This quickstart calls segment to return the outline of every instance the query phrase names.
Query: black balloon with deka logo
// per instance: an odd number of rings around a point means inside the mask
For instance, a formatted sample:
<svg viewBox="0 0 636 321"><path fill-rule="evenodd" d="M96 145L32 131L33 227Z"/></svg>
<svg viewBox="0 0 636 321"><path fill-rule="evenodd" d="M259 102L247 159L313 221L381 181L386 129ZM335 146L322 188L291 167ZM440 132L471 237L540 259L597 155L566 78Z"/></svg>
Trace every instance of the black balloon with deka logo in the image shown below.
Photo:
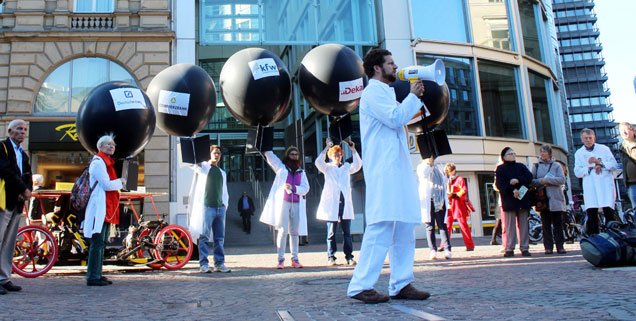
<svg viewBox="0 0 636 321"><path fill-rule="evenodd" d="M156 116L151 102L144 92L139 88L126 82L113 81L104 83L94 88L83 100L77 113L76 124L79 141L85 149L93 153L98 153L96 144L99 138L107 134L114 134L116 147L113 157L117 159L135 156L142 151L153 135L156 122Z"/></svg>
<svg viewBox="0 0 636 321"><path fill-rule="evenodd" d="M338 44L325 44L312 49L303 59L298 72L299 84L303 95L315 109L324 114L335 116L345 115L358 107L361 94L367 83L362 61L358 55L348 47Z"/></svg>

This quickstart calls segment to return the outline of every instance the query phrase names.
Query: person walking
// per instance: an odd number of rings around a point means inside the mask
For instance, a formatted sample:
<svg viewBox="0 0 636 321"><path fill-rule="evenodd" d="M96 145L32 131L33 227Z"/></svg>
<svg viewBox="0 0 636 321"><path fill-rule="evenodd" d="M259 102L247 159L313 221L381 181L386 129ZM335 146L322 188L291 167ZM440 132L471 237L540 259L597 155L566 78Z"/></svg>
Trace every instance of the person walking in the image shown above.
<svg viewBox="0 0 636 321"><path fill-rule="evenodd" d="M250 235L251 232L251 216L253 216L255 211L255 207L252 198L248 196L247 192L243 192L241 197L239 198L237 206L239 212L242 219L243 231Z"/></svg>
<svg viewBox="0 0 636 321"><path fill-rule="evenodd" d="M447 225L448 225L447 229L451 232L454 221L457 220L459 223L462 235L467 251L473 251L475 246L471 234L471 229L467 222L469 214L468 205L467 207L468 197L467 193L468 191L466 182L463 177L456 175L456 167L454 163L450 163L445 165L445 173L448 177L448 185L447 193L449 200L449 205Z"/></svg>
<svg viewBox="0 0 636 321"><path fill-rule="evenodd" d="M447 223L448 218L447 214L448 204L447 190L448 182L442 168L439 164L435 164L435 158L432 156L423 160L417 167L416 171L419 182L419 192L422 221L425 225L427 230L427 241L429 249L429 258L434 261L437 257L437 247L435 233L435 224L439 230L441 241L444 247L445 259L452 259L450 239Z"/></svg>
<svg viewBox="0 0 636 321"><path fill-rule="evenodd" d="M208 273L212 272L209 266L209 251L210 243L213 243L214 272L228 273L232 270L225 266L225 260L224 245L226 214L229 198L226 173L218 166L222 156L221 148L217 145L211 145L210 150L210 161L190 167L197 173L194 181L195 187L191 195L192 202L189 229L194 238L198 235L199 263L201 273Z"/></svg>
<svg viewBox="0 0 636 321"><path fill-rule="evenodd" d="M325 182L316 214L318 220L326 221L327 225L327 247L328 265L336 265L336 259L335 254L337 250L336 237L336 230L339 222L343 233L343 250L347 265L355 265L352 240L350 232L351 221L355 218L354 213L351 192L350 176L360 170L362 162L353 142L349 140L346 141L353 155L353 163L343 162L343 149L338 145L333 146L331 139L327 138L326 142L326 146L316 159L315 163L316 167L325 177ZM328 164L325 160L325 156L329 157L330 161Z"/></svg>
<svg viewBox="0 0 636 321"><path fill-rule="evenodd" d="M278 260L276 268L283 269L285 260L284 256L287 242L286 240L288 235L292 260L291 266L296 269L304 266L298 261L299 235L307 235L307 227L305 195L309 192L309 184L305 172L301 167L300 151L294 146L289 146L286 151L282 162L272 151L266 151L264 155L268 163L276 175L259 221L277 228L277 237L276 241Z"/></svg>
<svg viewBox="0 0 636 321"><path fill-rule="evenodd" d="M517 240L517 225L518 227L520 248L522 256L531 256L529 249L529 227L528 218L530 206L529 197L526 192L532 181L532 174L523 163L516 163L516 153L511 147L505 147L501 152L501 157L504 163L496 167L495 185L500 192L505 219L504 219L506 238L506 250L503 257L510 257L514 256L514 250Z"/></svg>
<svg viewBox="0 0 636 321"><path fill-rule="evenodd" d="M9 122L8 131L8 138L2 142L0 149L0 178L5 181L5 208L0 208L0 295L20 291L22 288L11 281L12 263L15 249L17 234L24 202L30 200L32 188L32 179L31 168L28 155L23 151L21 144L25 140L28 129L27 123L19 118Z"/></svg>
<svg viewBox="0 0 636 321"><path fill-rule="evenodd" d="M89 238L90 242L86 276L86 282L88 286L104 286L113 283L102 275L102 271L105 246L110 234L111 226L119 224L119 209L120 191L126 184L126 179L117 177L114 166L115 162L112 157L115 151L116 146L113 135L104 135L98 139L97 146L98 152L92 159L89 166L90 186L94 187L86 207L83 231L84 237Z"/></svg>
<svg viewBox="0 0 636 321"><path fill-rule="evenodd" d="M411 164L406 132L404 127L423 106L419 97L423 94L424 88L421 82L412 82L410 92L401 104L396 103L395 91L388 85L395 81L397 67L390 52L384 49L374 48L365 56L363 64L366 75L370 78L368 86L362 92L359 111L360 116L361 141L363 148L362 157L366 187L365 207L366 223L359 259L348 287L347 296L368 303L377 303L386 302L390 299L403 299L424 300L431 295L412 286L414 280L413 269L415 246L415 224L421 224L421 216L416 178ZM378 292L373 289L380 275L386 256L390 252L390 263L389 296Z"/></svg>
<svg viewBox="0 0 636 321"><path fill-rule="evenodd" d="M540 160L535 165L532 170L533 179L531 184L537 189L541 188L545 189L545 194L548 198L548 202L547 206L539 211L541 217L545 254L552 254L554 245L558 254L565 254L564 243L563 224L562 219L566 206L563 189L566 179L562 168L552 157L552 149L549 145L545 144L540 147Z"/></svg>

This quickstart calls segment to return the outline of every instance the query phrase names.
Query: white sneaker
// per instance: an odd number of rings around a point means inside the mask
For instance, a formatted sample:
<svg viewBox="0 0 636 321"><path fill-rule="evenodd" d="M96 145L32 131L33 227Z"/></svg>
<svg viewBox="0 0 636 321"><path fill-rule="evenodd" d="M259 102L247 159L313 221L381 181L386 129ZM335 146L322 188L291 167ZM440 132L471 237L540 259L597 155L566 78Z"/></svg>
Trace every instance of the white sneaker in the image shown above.
<svg viewBox="0 0 636 321"><path fill-rule="evenodd" d="M432 260L435 260L436 258L436 252L435 250L431 250L430 253L429 257L431 261Z"/></svg>
<svg viewBox="0 0 636 321"><path fill-rule="evenodd" d="M202 273L211 273L210 268L209 270L209 266L205 265L203 266L201 266L199 272Z"/></svg>
<svg viewBox="0 0 636 321"><path fill-rule="evenodd" d="M445 250L445 257L447 260L452 258L452 255L450 250Z"/></svg>
<svg viewBox="0 0 636 321"><path fill-rule="evenodd" d="M214 268L214 272L228 273L231 272L231 269L227 268L224 264L220 264L222 265L216 266Z"/></svg>

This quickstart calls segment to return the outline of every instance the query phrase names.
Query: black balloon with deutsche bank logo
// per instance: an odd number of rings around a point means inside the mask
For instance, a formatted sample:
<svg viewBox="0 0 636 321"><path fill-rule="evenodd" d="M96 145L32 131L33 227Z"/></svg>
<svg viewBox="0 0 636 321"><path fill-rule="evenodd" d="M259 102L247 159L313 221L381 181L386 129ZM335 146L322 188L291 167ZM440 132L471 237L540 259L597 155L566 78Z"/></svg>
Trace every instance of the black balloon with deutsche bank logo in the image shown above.
<svg viewBox="0 0 636 321"><path fill-rule="evenodd" d="M141 89L128 83L117 81L110 81L102 84L94 88L83 100L77 113L76 120L77 131L80 142L85 149L93 153L98 153L96 144L99 138L107 134L114 134L116 147L113 157L117 159L128 158L136 155L142 151L153 135L156 122L156 118L152 103Z"/></svg>

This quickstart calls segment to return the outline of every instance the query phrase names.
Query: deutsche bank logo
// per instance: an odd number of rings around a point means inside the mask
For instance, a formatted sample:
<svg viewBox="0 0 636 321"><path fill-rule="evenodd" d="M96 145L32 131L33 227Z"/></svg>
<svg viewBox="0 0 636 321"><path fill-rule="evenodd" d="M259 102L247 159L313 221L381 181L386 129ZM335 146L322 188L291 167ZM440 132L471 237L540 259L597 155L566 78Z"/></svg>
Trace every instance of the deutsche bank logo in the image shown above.
<svg viewBox="0 0 636 321"><path fill-rule="evenodd" d="M131 91L125 90L124 92L124 96L127 98L133 98L133 93Z"/></svg>

